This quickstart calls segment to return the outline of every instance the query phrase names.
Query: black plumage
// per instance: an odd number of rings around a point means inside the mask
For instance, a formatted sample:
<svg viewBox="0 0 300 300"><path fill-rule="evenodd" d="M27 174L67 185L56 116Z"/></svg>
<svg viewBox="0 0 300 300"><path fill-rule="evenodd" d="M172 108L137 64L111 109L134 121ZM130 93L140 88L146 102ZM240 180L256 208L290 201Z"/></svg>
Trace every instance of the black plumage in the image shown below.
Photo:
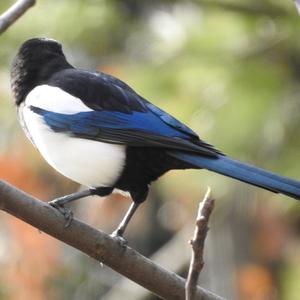
<svg viewBox="0 0 300 300"><path fill-rule="evenodd" d="M147 190L150 183L166 172L172 169L181 169L190 167L190 164L181 161L168 155L164 149L178 149L196 152L215 158L221 153L208 144L200 140L197 134L177 120L140 96L124 82L110 75L100 72L92 72L76 69L68 63L62 53L61 46L53 40L33 39L26 42L21 49L13 64L12 71L12 89L18 106L22 102L30 91L36 86L46 84L50 86L57 87L79 99L88 107L99 112L107 111L115 113L122 113L133 116L134 113L138 112L152 115L155 122L159 120L162 125L174 128L174 133L178 132L178 137L174 136L159 135L160 130L152 132L150 127L148 132L132 129L114 128L103 128L99 126L92 126L86 131L86 123L80 127L77 119L67 120L70 116L61 116L60 120L50 112L44 112L40 109L33 107L32 110L42 115L47 115L48 119L52 119L51 128L55 131L66 131L75 136L107 142L124 144L127 146L126 153L126 165L120 177L114 187L127 191L132 194L145 195L143 191ZM135 200L140 202L146 199L135 197ZM101 118L100 112L95 118Z"/></svg>
<svg viewBox="0 0 300 300"><path fill-rule="evenodd" d="M154 105L139 95L125 83L118 79L105 73L80 70L75 68L67 62L60 44L53 40L47 39L30 39L22 45L12 65L11 78L12 89L17 107L22 107L28 94L38 86L44 85L59 89L79 100L84 106L84 110L72 113L64 112L56 112L55 107L45 109L35 105L29 105L30 111L41 118L50 130L58 134L62 133L83 140L89 140L125 146L125 162L119 175L110 186L93 186L90 193L102 195L109 193L115 188L130 192L135 204L134 208L127 218L131 217L138 204L146 199L150 183L169 170L176 169L195 168L199 169L204 168L277 193L282 193L300 200L300 182L233 160L229 158L209 144L201 140L195 132L167 113ZM79 195L62 200L56 200L56 204L63 204L78 198ZM123 230L117 232L122 234Z"/></svg>

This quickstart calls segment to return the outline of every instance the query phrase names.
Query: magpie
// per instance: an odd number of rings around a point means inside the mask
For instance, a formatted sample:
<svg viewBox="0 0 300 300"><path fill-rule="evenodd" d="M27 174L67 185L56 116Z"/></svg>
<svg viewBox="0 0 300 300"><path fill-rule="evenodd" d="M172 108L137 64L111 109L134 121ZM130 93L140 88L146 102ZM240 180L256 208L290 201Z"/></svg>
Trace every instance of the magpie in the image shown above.
<svg viewBox="0 0 300 300"><path fill-rule="evenodd" d="M63 206L67 203L91 195L107 196L113 192L127 192L133 201L124 218L113 234L121 238L132 216L140 204L146 200L150 184L168 171L174 169L206 169L276 193L280 193L296 199L300 200L300 182L292 179L286 178L248 164L232 159L201 139L194 131L138 94L127 84L111 75L99 72L77 69L68 62L62 50L62 45L53 39L43 38L32 38L22 44L12 64L11 73L11 82L12 92L17 109L19 120L27 136L49 164L60 173L72 180L88 187L89 189L53 200L49 203L61 211L70 222L72 217L70 211Z"/></svg>

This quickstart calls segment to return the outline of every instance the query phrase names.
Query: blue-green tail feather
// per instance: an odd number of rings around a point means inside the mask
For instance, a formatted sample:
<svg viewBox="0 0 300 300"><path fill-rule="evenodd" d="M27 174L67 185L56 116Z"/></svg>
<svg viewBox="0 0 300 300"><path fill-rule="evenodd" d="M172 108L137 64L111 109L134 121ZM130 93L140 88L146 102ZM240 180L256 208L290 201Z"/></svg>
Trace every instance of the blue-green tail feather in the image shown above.
<svg viewBox="0 0 300 300"><path fill-rule="evenodd" d="M296 199L300 200L300 182L283 176L278 175L273 173L251 165L235 160L221 154L218 158L212 158L190 153L175 151L170 151L169 154L178 159L191 165L191 167L207 169L232 178L266 189L275 193L280 193Z"/></svg>

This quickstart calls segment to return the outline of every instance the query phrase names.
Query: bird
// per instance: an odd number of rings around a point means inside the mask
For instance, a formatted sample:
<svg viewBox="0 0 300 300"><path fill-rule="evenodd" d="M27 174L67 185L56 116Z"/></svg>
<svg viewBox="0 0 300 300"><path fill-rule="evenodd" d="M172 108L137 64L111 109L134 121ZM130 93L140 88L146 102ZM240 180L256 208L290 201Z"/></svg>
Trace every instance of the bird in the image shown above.
<svg viewBox="0 0 300 300"><path fill-rule="evenodd" d="M88 189L52 200L49 203L65 215L68 227L73 214L65 207L66 203L91 195L106 196L114 192L125 192L131 196L132 202L121 222L113 233L113 236L122 238L129 222L141 203L146 200L151 183L170 170L197 169L206 169L267 190L300 200L300 181L281 176L249 164L231 158L200 138L194 131L166 112L142 97L123 81L111 75L101 72L84 70L76 68L67 61L60 43L50 38L32 38L22 44L13 60L11 68L11 86L13 98L17 109L18 118L27 136L45 159L51 166L66 177L86 187Z"/></svg>

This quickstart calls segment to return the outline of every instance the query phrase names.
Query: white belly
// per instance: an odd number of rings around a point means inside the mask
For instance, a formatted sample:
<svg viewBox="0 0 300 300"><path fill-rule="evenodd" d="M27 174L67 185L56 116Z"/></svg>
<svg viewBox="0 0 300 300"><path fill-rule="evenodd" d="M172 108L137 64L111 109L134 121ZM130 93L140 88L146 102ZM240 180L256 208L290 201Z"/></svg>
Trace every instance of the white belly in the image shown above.
<svg viewBox="0 0 300 300"><path fill-rule="evenodd" d="M120 175L123 169L125 162L125 146L121 145L117 145L79 138L72 137L64 133L53 132L44 122L41 116L37 115L25 106L22 111L25 124L29 132L34 143L44 158L52 167L65 176L79 183L90 187L113 186Z"/></svg>

